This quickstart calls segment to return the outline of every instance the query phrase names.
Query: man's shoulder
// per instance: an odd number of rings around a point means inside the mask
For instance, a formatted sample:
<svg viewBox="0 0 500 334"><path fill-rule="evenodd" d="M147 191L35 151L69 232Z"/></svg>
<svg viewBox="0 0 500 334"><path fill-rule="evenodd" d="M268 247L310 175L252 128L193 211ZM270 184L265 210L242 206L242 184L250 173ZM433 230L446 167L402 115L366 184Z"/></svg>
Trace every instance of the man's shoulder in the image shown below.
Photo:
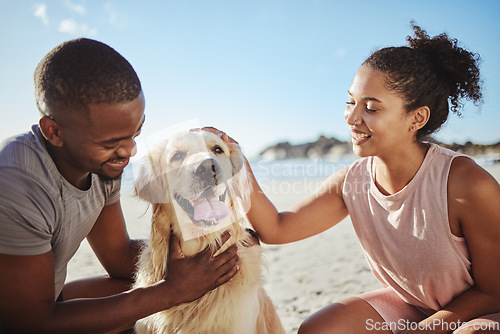
<svg viewBox="0 0 500 334"><path fill-rule="evenodd" d="M37 133L38 126L33 126L32 131L7 139L0 144L0 175L14 179L22 177L24 181L28 180L39 181L44 184L49 180L53 179L54 174L57 170L46 148L42 138L41 133Z"/></svg>
<svg viewBox="0 0 500 334"><path fill-rule="evenodd" d="M44 168L47 164L47 159L51 159L47 151L43 142L36 132L37 127L35 125L32 131L21 134L4 140L0 145L0 169L9 168L18 169L28 171L34 169Z"/></svg>
<svg viewBox="0 0 500 334"><path fill-rule="evenodd" d="M31 132L27 132L22 134L5 139L0 145L0 167L13 167L17 165L22 165L26 160L31 158L33 155L37 155L36 144L36 140L35 135Z"/></svg>

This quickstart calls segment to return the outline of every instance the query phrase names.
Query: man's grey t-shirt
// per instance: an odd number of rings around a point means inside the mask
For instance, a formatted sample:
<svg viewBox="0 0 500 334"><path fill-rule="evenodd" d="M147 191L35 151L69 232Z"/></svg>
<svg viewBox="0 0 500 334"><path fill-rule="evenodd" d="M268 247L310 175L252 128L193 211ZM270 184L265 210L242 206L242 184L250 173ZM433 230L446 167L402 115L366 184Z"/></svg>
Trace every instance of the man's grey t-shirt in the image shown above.
<svg viewBox="0 0 500 334"><path fill-rule="evenodd" d="M55 265L55 299L61 291L66 277L67 264L77 250L80 244L91 230L103 207L117 202L120 197L120 180L110 181L101 180L97 175L92 174L91 188L84 191L73 186L59 173L45 146L45 140L38 126L33 124L32 131L18 137L10 139L0 145L0 253L12 255L37 255L52 251Z"/></svg>

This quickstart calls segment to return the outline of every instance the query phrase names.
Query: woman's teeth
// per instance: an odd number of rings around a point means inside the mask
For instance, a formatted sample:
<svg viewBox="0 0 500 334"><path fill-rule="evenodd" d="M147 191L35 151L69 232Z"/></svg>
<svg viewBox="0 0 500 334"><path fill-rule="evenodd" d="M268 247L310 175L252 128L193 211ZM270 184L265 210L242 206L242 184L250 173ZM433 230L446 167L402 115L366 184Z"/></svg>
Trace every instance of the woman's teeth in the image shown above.
<svg viewBox="0 0 500 334"><path fill-rule="evenodd" d="M371 137L368 134L362 133L353 132L352 135L353 139L357 141L367 138Z"/></svg>

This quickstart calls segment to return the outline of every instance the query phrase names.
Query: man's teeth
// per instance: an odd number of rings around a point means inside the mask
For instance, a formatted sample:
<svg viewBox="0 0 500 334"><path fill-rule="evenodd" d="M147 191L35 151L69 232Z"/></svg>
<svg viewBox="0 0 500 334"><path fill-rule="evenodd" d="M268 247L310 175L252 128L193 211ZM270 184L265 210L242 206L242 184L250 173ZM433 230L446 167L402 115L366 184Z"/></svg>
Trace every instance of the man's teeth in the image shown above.
<svg viewBox="0 0 500 334"><path fill-rule="evenodd" d="M352 136L355 140L359 140L370 137L368 134L362 133L354 133L353 131Z"/></svg>
<svg viewBox="0 0 500 334"><path fill-rule="evenodd" d="M110 163L115 164L123 164L127 161L125 160L113 160L115 161L110 161Z"/></svg>

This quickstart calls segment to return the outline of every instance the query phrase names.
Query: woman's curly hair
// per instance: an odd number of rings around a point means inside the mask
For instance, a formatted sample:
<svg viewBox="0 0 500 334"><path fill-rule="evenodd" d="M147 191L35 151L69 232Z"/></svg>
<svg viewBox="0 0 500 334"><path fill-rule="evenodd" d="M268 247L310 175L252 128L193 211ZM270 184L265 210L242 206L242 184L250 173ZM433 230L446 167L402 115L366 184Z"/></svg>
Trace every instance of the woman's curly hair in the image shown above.
<svg viewBox="0 0 500 334"><path fill-rule="evenodd" d="M419 140L437 131L446 121L450 110L460 116L464 98L473 102L477 105L482 104L481 84L479 66L480 56L459 47L457 39L451 39L444 33L432 38L421 28L411 22L415 37L407 36L409 47L390 47L381 49L373 53L364 63L374 69L385 72L387 88L397 92L406 100L406 108L408 112L426 105L430 110L430 118L426 125L418 131Z"/></svg>

